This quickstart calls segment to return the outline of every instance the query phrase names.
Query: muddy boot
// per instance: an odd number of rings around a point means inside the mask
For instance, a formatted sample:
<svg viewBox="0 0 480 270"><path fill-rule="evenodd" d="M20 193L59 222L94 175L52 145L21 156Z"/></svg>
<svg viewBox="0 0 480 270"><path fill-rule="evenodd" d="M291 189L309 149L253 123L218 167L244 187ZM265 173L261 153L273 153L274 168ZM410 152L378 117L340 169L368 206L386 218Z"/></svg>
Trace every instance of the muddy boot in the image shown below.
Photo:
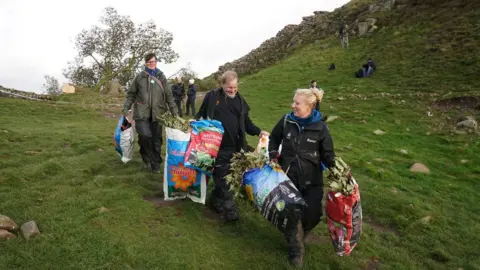
<svg viewBox="0 0 480 270"><path fill-rule="evenodd" d="M208 200L207 203L207 207L216 213L219 214L224 212L224 209L222 205L222 201L213 194L212 194Z"/></svg>
<svg viewBox="0 0 480 270"><path fill-rule="evenodd" d="M286 233L285 236L287 242L288 250L288 258L291 264L297 267L303 267L303 260L305 251L304 246L304 234L303 227L301 221L299 221L296 227L291 230L291 231Z"/></svg>
<svg viewBox="0 0 480 270"><path fill-rule="evenodd" d="M307 245L307 240L310 233L310 231L305 231L304 229L304 233L303 240L304 246Z"/></svg>
<svg viewBox="0 0 480 270"><path fill-rule="evenodd" d="M158 174L162 173L161 172L160 164L151 164L151 168L153 173Z"/></svg>
<svg viewBox="0 0 480 270"><path fill-rule="evenodd" d="M238 213L237 208L234 201L233 202L233 198L232 198L225 201L223 206L225 211L224 217L227 222L234 222L239 220L240 218Z"/></svg>

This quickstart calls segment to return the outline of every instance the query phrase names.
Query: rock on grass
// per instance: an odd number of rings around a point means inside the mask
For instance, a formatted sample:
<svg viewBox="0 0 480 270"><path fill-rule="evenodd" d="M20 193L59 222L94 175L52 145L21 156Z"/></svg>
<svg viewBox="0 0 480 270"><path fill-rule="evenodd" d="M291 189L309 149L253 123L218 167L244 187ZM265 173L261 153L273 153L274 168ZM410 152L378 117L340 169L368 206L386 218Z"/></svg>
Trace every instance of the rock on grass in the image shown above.
<svg viewBox="0 0 480 270"><path fill-rule="evenodd" d="M416 173L430 173L430 172L429 168L425 165L421 163L415 163L410 167L410 171Z"/></svg>
<svg viewBox="0 0 480 270"><path fill-rule="evenodd" d="M31 221L27 222L21 226L21 231L25 239L31 239L41 234L40 233L40 232L35 221Z"/></svg>

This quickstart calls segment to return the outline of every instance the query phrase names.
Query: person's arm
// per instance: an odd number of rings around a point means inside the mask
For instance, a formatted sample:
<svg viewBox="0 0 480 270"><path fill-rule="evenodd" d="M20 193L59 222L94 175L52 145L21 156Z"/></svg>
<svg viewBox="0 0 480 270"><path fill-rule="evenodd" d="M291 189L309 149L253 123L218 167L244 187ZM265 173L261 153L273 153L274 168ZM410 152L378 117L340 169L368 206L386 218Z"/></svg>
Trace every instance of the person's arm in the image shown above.
<svg viewBox="0 0 480 270"><path fill-rule="evenodd" d="M174 100L173 94L171 88L168 84L168 82L165 76L161 76L161 81L164 87L165 95L166 99L165 101L170 109L170 112L174 115L178 115L178 109Z"/></svg>
<svg viewBox="0 0 480 270"><path fill-rule="evenodd" d="M283 131L284 117L282 117L277 123L272 130L272 131L269 137L269 144L268 148L269 152L275 151L279 151L278 150L283 139Z"/></svg>
<svg viewBox="0 0 480 270"><path fill-rule="evenodd" d="M261 129L254 124L250 118L248 113L246 113L245 122L246 133L252 136L259 136L261 132Z"/></svg>
<svg viewBox="0 0 480 270"><path fill-rule="evenodd" d="M123 111L122 111L124 115L128 114L128 112L130 109L134 101L138 90L137 81L137 77L135 77L128 91L127 92L126 99L124 105Z"/></svg>
<svg viewBox="0 0 480 270"><path fill-rule="evenodd" d="M327 126L326 124L323 124L323 127L321 131L320 148L320 159L323 164L328 168L334 167L335 165L335 161L334 159L335 157L333 141Z"/></svg>

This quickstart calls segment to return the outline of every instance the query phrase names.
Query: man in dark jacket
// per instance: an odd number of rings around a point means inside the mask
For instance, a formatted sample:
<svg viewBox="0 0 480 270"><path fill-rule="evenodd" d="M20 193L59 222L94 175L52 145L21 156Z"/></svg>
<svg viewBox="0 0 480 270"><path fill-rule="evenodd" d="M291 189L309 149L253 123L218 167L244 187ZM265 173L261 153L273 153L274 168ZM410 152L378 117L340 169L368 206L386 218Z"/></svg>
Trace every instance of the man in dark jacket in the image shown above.
<svg viewBox="0 0 480 270"><path fill-rule="evenodd" d="M190 79L189 82L189 88L187 93L186 112L186 113L188 116L191 108L192 114L190 115L195 116L195 110L196 92L196 87L194 84L194 79Z"/></svg>
<svg viewBox="0 0 480 270"><path fill-rule="evenodd" d="M237 221L239 218L233 196L224 177L229 173L230 165L230 161L234 153L246 148L246 133L253 136L258 136L260 135L269 136L268 132L260 130L251 120L249 116L249 106L243 98L238 92L238 75L233 71L227 71L221 77L221 88L215 89L208 92L205 96L199 111L195 119L208 118L217 120L221 122L225 130L217 158L215 162L215 167L213 173L213 178L215 186L208 204L215 211L222 214L227 221Z"/></svg>
<svg viewBox="0 0 480 270"><path fill-rule="evenodd" d="M180 117L181 116L183 116L182 109L182 99L184 98L185 94L185 90L184 85L181 79L182 78L177 78L177 83L172 86L172 92L174 97L175 103L178 109Z"/></svg>
<svg viewBox="0 0 480 270"><path fill-rule="evenodd" d="M130 86L130 88L127 92L126 100L124 104L123 115L127 116L133 103L133 118L135 121L135 128L139 136L140 153L145 167L150 167L154 173L160 173L160 163L163 161L160 155L162 143L162 127L157 120L157 117L168 111L175 115L179 114L178 113L171 90L167 85L167 81L163 72L156 68L157 60L155 54L147 54L145 58L145 70L136 75Z"/></svg>

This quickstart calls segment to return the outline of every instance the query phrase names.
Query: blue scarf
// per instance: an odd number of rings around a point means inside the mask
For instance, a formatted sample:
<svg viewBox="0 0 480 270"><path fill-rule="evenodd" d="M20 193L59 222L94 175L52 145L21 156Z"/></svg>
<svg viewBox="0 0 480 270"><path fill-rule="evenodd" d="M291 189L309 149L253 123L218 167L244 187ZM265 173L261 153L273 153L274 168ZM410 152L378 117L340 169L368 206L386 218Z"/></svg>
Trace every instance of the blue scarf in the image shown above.
<svg viewBox="0 0 480 270"><path fill-rule="evenodd" d="M145 66L145 71L151 75L151 76L155 77L158 71L158 68L156 68L153 70L146 67Z"/></svg>
<svg viewBox="0 0 480 270"><path fill-rule="evenodd" d="M321 121L322 117L321 113L319 111L315 110L313 110L311 114L308 117L304 118L299 117L295 116L293 112L290 113L289 116L290 119L298 124L302 129L312 123L319 122L317 121Z"/></svg>

